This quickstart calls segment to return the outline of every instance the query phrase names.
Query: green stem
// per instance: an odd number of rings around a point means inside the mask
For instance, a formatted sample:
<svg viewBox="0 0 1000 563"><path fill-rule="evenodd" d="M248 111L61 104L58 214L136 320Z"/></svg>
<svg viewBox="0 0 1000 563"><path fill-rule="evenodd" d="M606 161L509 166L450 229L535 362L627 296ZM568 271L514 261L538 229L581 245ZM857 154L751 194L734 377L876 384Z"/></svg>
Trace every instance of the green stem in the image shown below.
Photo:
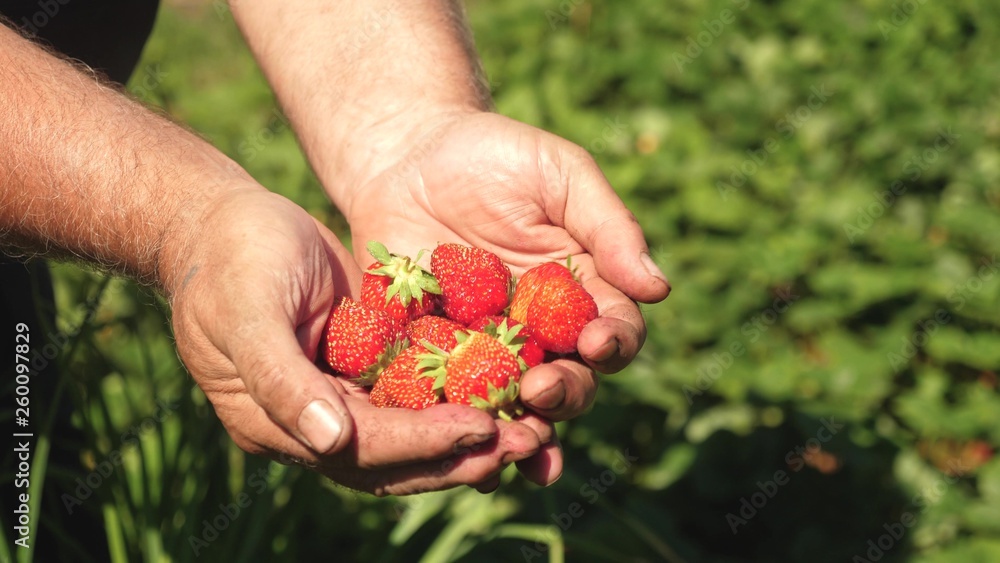
<svg viewBox="0 0 1000 563"><path fill-rule="evenodd" d="M561 530L555 526L532 525L528 524L505 524L497 527L491 535L497 538L503 538L520 539L533 542L547 544L549 548L549 563L563 563L565 550Z"/></svg>

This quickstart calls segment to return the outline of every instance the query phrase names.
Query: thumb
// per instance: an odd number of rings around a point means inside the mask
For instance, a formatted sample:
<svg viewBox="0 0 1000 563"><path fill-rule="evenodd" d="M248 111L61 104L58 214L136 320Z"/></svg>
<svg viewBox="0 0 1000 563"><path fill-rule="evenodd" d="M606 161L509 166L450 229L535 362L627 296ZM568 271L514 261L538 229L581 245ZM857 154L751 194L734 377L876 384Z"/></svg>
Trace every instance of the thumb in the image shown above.
<svg viewBox="0 0 1000 563"><path fill-rule="evenodd" d="M234 355L233 362L253 401L262 408L274 422L309 448L319 454L335 453L347 447L353 436L353 422L343 398L334 382L307 359L293 330L274 325L242 335L241 341L257 344L243 353Z"/></svg>
<svg viewBox="0 0 1000 563"><path fill-rule="evenodd" d="M651 258L642 230L635 217L618 196L590 155L581 149L581 158L562 160L562 176L565 185L564 228L592 255L598 275L632 298L640 302L653 303L663 300L671 292L668 280Z"/></svg>

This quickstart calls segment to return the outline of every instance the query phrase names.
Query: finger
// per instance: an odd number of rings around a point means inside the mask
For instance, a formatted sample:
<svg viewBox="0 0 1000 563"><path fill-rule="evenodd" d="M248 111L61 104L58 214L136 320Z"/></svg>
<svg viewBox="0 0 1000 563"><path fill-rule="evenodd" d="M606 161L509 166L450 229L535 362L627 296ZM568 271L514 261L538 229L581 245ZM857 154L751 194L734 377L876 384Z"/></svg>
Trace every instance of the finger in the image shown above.
<svg viewBox="0 0 1000 563"><path fill-rule="evenodd" d="M546 486L558 479L562 471L562 454L555 428L552 422L535 414L529 413L517 419L518 422L532 428L538 436L542 446L535 455L517 462L518 469L528 480L540 485Z"/></svg>
<svg viewBox="0 0 1000 563"><path fill-rule="evenodd" d="M447 489L462 485L473 485L486 482L501 472L505 466L535 456L541 448L534 431L526 426L516 423L501 423L501 431L494 439L462 450L458 453L443 460L429 461L372 471L360 469L345 472L343 468L330 468L329 473L330 477L342 484L380 496L389 495L405 495Z"/></svg>
<svg viewBox="0 0 1000 563"><path fill-rule="evenodd" d="M637 304L601 277L588 275L588 269L581 268L582 279L584 286L593 297L598 305L600 316L585 327L578 339L577 348L581 356L588 364L601 373L613 373L621 370L635 357L644 342L646 335L646 325ZM581 257L581 262L587 263L586 257Z"/></svg>
<svg viewBox="0 0 1000 563"><path fill-rule="evenodd" d="M483 482L472 485L473 488L482 494L489 494L497 490L501 482L500 474L499 473L492 476Z"/></svg>
<svg viewBox="0 0 1000 563"><path fill-rule="evenodd" d="M421 411L395 408L376 408L367 404L356 406L352 402L352 411L355 421L356 439L352 447L353 457L343 461L364 469L382 468L422 461L444 459L465 451L475 451L478 445L494 441L500 430L490 415L477 409L453 404L441 404Z"/></svg>
<svg viewBox="0 0 1000 563"><path fill-rule="evenodd" d="M530 369L522 376L520 394L522 402L529 408L550 421L568 420L582 414L594 400L598 385L598 378L591 368L577 362L566 359L560 359L553 362L540 365Z"/></svg>
<svg viewBox="0 0 1000 563"><path fill-rule="evenodd" d="M528 480L542 486L548 486L556 482L562 476L564 465L564 460L561 446L557 435L554 439L542 447L536 455L516 463L519 472Z"/></svg>
<svg viewBox="0 0 1000 563"><path fill-rule="evenodd" d="M238 345L230 356L250 396L273 421L316 453L322 454L340 451L351 443L354 430L351 417L335 382L322 373L304 354L294 331L272 321L277 317L260 310L259 314L247 317L264 320L244 323L233 340Z"/></svg>
<svg viewBox="0 0 1000 563"><path fill-rule="evenodd" d="M666 277L652 260L640 225L615 192L595 162L586 151L580 152L561 161L562 180L565 184L565 212L562 218L564 227L594 258L598 274L633 299L649 303L661 301L669 295L670 287Z"/></svg>
<svg viewBox="0 0 1000 563"><path fill-rule="evenodd" d="M238 445L248 452L263 454L285 463L295 459L310 467L321 467L336 480L339 471L371 471L432 461L439 463L448 458L480 452L490 452L500 460L509 453L505 443L498 447L497 435L499 431L489 414L472 408L456 405L441 405L422 411L403 409L379 409L369 405L367 399L345 396L344 400L352 416L355 435L351 445L338 453L330 455L320 455L303 445L273 421L271 417L241 389L232 388L216 406L221 420L237 422L226 428ZM520 457L532 453L532 444L528 442L527 449Z"/></svg>
<svg viewBox="0 0 1000 563"><path fill-rule="evenodd" d="M516 419L517 423L524 425L532 429L535 433L538 439L539 444L544 445L552 441L555 434L555 430L553 422L549 419L543 417L529 411Z"/></svg>

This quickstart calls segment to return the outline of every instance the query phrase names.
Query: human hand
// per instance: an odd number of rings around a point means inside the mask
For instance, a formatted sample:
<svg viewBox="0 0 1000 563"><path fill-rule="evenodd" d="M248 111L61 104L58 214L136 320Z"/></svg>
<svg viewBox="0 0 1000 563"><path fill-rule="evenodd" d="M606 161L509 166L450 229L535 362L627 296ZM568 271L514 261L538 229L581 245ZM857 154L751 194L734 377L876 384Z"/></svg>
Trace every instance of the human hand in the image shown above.
<svg viewBox="0 0 1000 563"><path fill-rule="evenodd" d="M592 403L598 382L594 372L611 373L621 370L635 357L645 338L645 324L635 301L656 302L665 298L671 288L649 256L641 229L585 150L556 136L496 114L476 112L445 115L415 131L403 131L404 141L386 141L392 134L381 135L379 147L398 147L379 157L378 173L354 179L349 195L339 200L351 225L356 257L365 262L364 243L378 239L395 253L413 255L421 248L432 248L439 242L456 242L482 247L496 253L517 275L544 261L563 261L570 255L582 281L599 306L600 316L585 328L577 343L582 362L564 359L534 368L524 375L521 389L522 401L543 418L529 417L525 422L540 430L548 421L576 417ZM540 455L519 464L528 477L545 485L558 477L562 462L557 444L546 444Z"/></svg>
<svg viewBox="0 0 1000 563"><path fill-rule="evenodd" d="M548 436L519 425L501 424L479 410L445 404L425 411L377 409L368 403L366 393L321 372L313 363L334 295L355 294L361 273L337 238L294 203L260 188L232 192L215 200L197 223L199 228L175 235L166 287L173 309L173 325L181 358L212 404L235 443L248 452L308 466L345 486L378 494L407 494L472 484L484 490L495 488L500 470L509 463L534 455Z"/></svg>

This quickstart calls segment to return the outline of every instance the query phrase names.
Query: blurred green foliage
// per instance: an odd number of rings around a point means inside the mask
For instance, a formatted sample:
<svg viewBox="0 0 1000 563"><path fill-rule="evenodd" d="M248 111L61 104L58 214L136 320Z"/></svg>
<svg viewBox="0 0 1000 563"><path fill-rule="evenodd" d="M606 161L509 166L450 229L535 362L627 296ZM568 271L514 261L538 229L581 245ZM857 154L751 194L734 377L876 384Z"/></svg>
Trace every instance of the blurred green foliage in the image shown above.
<svg viewBox="0 0 1000 563"><path fill-rule="evenodd" d="M758 2L749 0L599 2L514 0L468 6L499 111L554 132L589 148L646 230L654 256L676 288L666 303L644 308L650 334L638 360L621 374L606 377L592 413L559 426L567 457L566 473L554 487L540 490L507 471L501 490L489 496L459 490L394 500L353 494L298 468L283 468L241 453L228 439L199 390L184 375L173 351L165 307L151 293L66 266L55 268L62 330L80 325L82 303L104 287L100 307L60 362L75 384L72 396L91 465L120 449L125 460L81 509L103 519L114 561L294 561L328 559L351 561L545 561L563 546L568 561L964 561L1000 561L1000 461L990 455L1000 440L997 370L1000 365L1000 94L1000 16L987 1ZM324 198L226 10L218 3L192 8L165 6L131 89L206 136L270 188L287 195L346 237L344 222ZM191 544L243 492L251 502L196 553ZM157 413L159 398L176 408L132 445L122 445L121 433ZM49 475L72 489L78 476L53 469Z"/></svg>

